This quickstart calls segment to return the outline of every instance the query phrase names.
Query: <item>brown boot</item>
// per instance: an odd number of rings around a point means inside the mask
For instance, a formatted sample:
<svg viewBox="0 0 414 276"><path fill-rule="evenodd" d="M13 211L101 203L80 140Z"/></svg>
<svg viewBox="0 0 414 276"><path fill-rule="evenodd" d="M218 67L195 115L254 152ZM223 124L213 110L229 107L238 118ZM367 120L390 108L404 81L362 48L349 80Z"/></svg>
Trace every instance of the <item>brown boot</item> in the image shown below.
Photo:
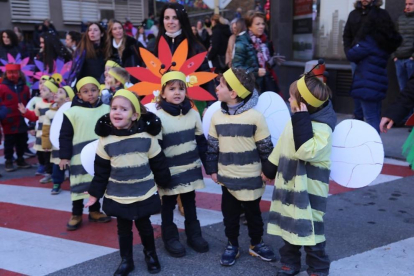
<svg viewBox="0 0 414 276"><path fill-rule="evenodd" d="M89 213L89 221L94 222L99 222L103 223L111 221L111 217L108 216L101 212L95 211L93 211Z"/></svg>
<svg viewBox="0 0 414 276"><path fill-rule="evenodd" d="M67 224L67 230L72 231L76 230L81 226L82 220L82 216L80 216L72 215L68 223Z"/></svg>

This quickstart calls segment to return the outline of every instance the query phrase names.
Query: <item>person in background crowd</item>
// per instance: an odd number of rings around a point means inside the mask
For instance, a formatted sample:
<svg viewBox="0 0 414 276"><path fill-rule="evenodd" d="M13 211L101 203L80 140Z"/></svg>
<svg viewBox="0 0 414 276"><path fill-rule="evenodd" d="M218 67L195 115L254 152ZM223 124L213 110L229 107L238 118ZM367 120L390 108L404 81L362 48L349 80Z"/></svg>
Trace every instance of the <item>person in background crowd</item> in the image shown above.
<svg viewBox="0 0 414 276"><path fill-rule="evenodd" d="M105 19L102 19L100 23L101 25L104 29L106 31L108 27L108 19L104 18Z"/></svg>
<svg viewBox="0 0 414 276"><path fill-rule="evenodd" d="M150 28L150 32L152 32L156 38L158 36L159 28L159 22L158 20L154 20L154 25Z"/></svg>
<svg viewBox="0 0 414 276"><path fill-rule="evenodd" d="M147 47L147 43L148 41L145 34L145 28L144 26L140 26L138 30L136 39L146 48Z"/></svg>
<svg viewBox="0 0 414 276"><path fill-rule="evenodd" d="M82 34L86 32L88 27L89 21L85 19L82 19L81 24L81 29L80 31Z"/></svg>
<svg viewBox="0 0 414 276"><path fill-rule="evenodd" d="M239 19L242 18L242 10L239 6L239 8L237 8L235 15L235 19Z"/></svg>
<svg viewBox="0 0 414 276"><path fill-rule="evenodd" d="M367 16L367 20L356 38L357 44L346 52L348 60L357 64L350 93L352 97L360 101L366 122L380 132L379 128L381 116L381 101L385 99L388 86L388 79L386 67L390 56L401 44L402 38L396 30L393 22L388 14L380 11L380 9L370 10Z"/></svg>
<svg viewBox="0 0 414 276"><path fill-rule="evenodd" d="M81 34L75 31L69 31L66 35L66 40L65 38L66 47L73 53L71 54L75 53L76 50L79 43L81 39Z"/></svg>
<svg viewBox="0 0 414 276"><path fill-rule="evenodd" d="M343 41L344 51L346 55L350 48L357 44L357 35L364 24L367 20L367 16L371 10L376 10L381 17L390 16L386 10L380 8L384 1L381 0L357 0L354 4L355 9L351 11L346 22L343 34ZM354 118L359 120L363 120L364 116L360 101L354 97ZM351 62L352 75L354 75L357 66L355 63Z"/></svg>
<svg viewBox="0 0 414 276"><path fill-rule="evenodd" d="M155 34L149 34L148 37L147 50L148 50L153 53L154 53L155 47L156 39L154 35Z"/></svg>
<svg viewBox="0 0 414 276"><path fill-rule="evenodd" d="M40 38L40 50L35 59L43 62L45 67L48 71L48 73L52 73L54 70L54 63L57 58L62 58L66 62L72 60L72 55L70 51L65 47L57 36L49 33L43 33Z"/></svg>
<svg viewBox="0 0 414 276"><path fill-rule="evenodd" d="M263 13L264 11L262 6L260 2L261 1L256 1L255 4L255 9L254 9L255 11Z"/></svg>
<svg viewBox="0 0 414 276"><path fill-rule="evenodd" d="M141 43L132 37L127 35L122 26L121 22L117 20L113 20L112 25L111 23L108 27L106 45L107 47L105 53L105 60L110 60L114 61L123 67L131 67L142 66L143 64L142 60L139 53L139 47L144 47Z"/></svg>
<svg viewBox="0 0 414 276"><path fill-rule="evenodd" d="M34 25L33 40L32 39L33 47L35 48L40 48L40 36L42 32L42 24L36 24Z"/></svg>
<svg viewBox="0 0 414 276"><path fill-rule="evenodd" d="M204 22L204 27L207 31L210 36L212 35L212 24L209 16L206 16Z"/></svg>
<svg viewBox="0 0 414 276"><path fill-rule="evenodd" d="M232 67L232 62L234 55L234 49L236 38L238 35L243 33L246 31L246 27L244 19L238 18L240 19L235 19L230 23L231 29L233 34L230 36L227 47L226 56L226 64L229 68Z"/></svg>
<svg viewBox="0 0 414 276"><path fill-rule="evenodd" d="M54 26L50 21L50 19L45 19L43 22L42 29L42 33L51 33L57 35L57 32Z"/></svg>
<svg viewBox="0 0 414 276"><path fill-rule="evenodd" d="M414 0L406 0L405 10L403 15L398 18L398 32L403 36L403 41L401 45L392 55L392 57L395 63L398 82L401 91L403 90L409 78L413 75L414 71L414 9Z"/></svg>
<svg viewBox="0 0 414 276"><path fill-rule="evenodd" d="M210 36L208 32L204 26L203 25L202 21L198 21L196 27L198 35L195 36L199 39L199 40L204 46L207 50L210 46Z"/></svg>
<svg viewBox="0 0 414 276"><path fill-rule="evenodd" d="M6 60L8 59L7 56L9 54L15 57L20 53L19 43L17 35L11 30L5 30L0 33L1 34L0 47L0 58Z"/></svg>
<svg viewBox="0 0 414 276"><path fill-rule="evenodd" d="M153 25L155 24L154 21L154 15L152 14L150 14L148 20L147 18L144 26L146 30L150 30Z"/></svg>
<svg viewBox="0 0 414 276"><path fill-rule="evenodd" d="M133 35L132 31L133 27L133 25L130 20L131 19L127 18L126 19L125 23L123 27L126 34L127 35L132 37Z"/></svg>
<svg viewBox="0 0 414 276"><path fill-rule="evenodd" d="M216 68L216 72L223 73L226 69L225 59L228 41L231 34L229 26L222 24L220 20L222 16L216 14L211 17L212 24L212 28L211 47L208 54L208 59L212 61L214 67Z"/></svg>
<svg viewBox="0 0 414 276"><path fill-rule="evenodd" d="M88 24L87 32L83 36L79 44L79 46L74 55L72 66L68 79L68 84L71 85L73 81L78 80L86 76L91 76L96 79L100 79L105 69L105 51L107 43L106 33L100 24L96 22L93 22Z"/></svg>

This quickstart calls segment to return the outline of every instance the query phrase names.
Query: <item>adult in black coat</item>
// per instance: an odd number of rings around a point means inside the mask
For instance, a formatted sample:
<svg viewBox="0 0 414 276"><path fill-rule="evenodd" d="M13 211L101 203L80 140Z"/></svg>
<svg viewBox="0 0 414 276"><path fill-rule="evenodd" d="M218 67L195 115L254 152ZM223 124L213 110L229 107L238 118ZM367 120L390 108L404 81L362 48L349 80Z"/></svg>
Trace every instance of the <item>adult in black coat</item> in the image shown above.
<svg viewBox="0 0 414 276"><path fill-rule="evenodd" d="M208 56L208 59L211 60L217 72L222 73L226 70L225 58L226 54L229 37L231 36L231 33L229 25L222 24L220 21L222 16L216 14L211 17L212 26L212 30L211 45Z"/></svg>
<svg viewBox="0 0 414 276"><path fill-rule="evenodd" d="M166 3L161 11L159 22L160 22L159 31L156 41L156 47L154 51L154 55L158 56L158 47L159 41L163 36L170 47L171 52L174 53L180 43L186 38L188 42L188 54L187 59L206 51L203 45L197 40L192 31L187 12L186 11L183 6L177 3ZM214 81L211 81L201 86L203 88L216 98L215 87ZM197 71L206 71L210 72L207 57Z"/></svg>
<svg viewBox="0 0 414 276"><path fill-rule="evenodd" d="M1 34L0 45L0 58L6 60L7 60L7 55L10 54L14 57L16 57L20 52L20 50L18 44L19 44L17 35L11 30L5 30L0 33Z"/></svg>
<svg viewBox="0 0 414 276"><path fill-rule="evenodd" d="M50 33L43 33L40 37L40 52L36 55L35 59L40 61L44 63L44 68L48 70L49 73L52 73L54 70L54 63L57 58L63 59L65 63L72 60L72 56L71 52L67 49L65 45L63 45L58 36Z"/></svg>

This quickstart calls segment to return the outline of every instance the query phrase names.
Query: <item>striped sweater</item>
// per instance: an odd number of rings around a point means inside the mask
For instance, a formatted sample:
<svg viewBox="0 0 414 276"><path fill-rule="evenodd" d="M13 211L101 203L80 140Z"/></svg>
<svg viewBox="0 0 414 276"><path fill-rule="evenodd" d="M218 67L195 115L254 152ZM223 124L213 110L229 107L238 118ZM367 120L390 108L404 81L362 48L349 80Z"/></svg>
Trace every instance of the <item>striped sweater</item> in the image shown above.
<svg viewBox="0 0 414 276"><path fill-rule="evenodd" d="M49 109L52 103L53 102L48 102L44 100L43 100L36 102L36 103L34 111L35 115L38 117L38 121L36 125L36 135L35 133L36 138L35 143L33 148L37 151L45 151L42 147L42 133L43 123L45 119L45 115L46 113Z"/></svg>
<svg viewBox="0 0 414 276"><path fill-rule="evenodd" d="M44 117L41 140L43 150L44 149L51 150L51 153L50 162L57 165L60 163L59 154L59 149L58 149L54 147L53 146L50 141L50 128L54 117L59 107L58 107L56 103L54 103L46 113Z"/></svg>
<svg viewBox="0 0 414 276"><path fill-rule="evenodd" d="M160 195L173 195L190 192L195 190L204 188L205 186L201 169L202 163L200 159L199 150L196 140L197 136L204 138L203 135L200 116L198 112L190 108L186 114L174 116L162 109L157 112L157 116L161 119L162 125L162 147L166 157L171 174L171 182L168 188L159 189Z"/></svg>
<svg viewBox="0 0 414 276"><path fill-rule="evenodd" d="M326 209L326 204L329 188L330 158L332 143L331 135L336 121L335 114L330 103L320 111L309 116L307 112L295 113L292 117L292 121L288 122L275 148L269 157L269 161L277 167L275 185L269 217L268 230L269 234L281 236L285 240L294 245L311 246L325 241L323 219Z"/></svg>
<svg viewBox="0 0 414 276"><path fill-rule="evenodd" d="M258 96L257 91L254 92L250 99L248 98L243 106L236 111L235 115L230 115L227 110L227 105L223 103L222 108L224 109L213 114L210 127L208 139L208 147L206 172L209 174L218 173L218 182L227 188L232 195L241 201L252 201L262 196L264 192L265 185L261 177L261 162L267 159L273 147L271 142L270 135L264 116L259 112L251 108L257 104Z"/></svg>

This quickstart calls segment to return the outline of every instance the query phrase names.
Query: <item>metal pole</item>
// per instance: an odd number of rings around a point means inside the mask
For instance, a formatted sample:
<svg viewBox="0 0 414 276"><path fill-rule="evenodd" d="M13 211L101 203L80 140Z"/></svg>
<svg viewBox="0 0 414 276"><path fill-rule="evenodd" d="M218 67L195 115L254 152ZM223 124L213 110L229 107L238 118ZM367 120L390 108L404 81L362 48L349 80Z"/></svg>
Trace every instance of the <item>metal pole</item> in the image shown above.
<svg viewBox="0 0 414 276"><path fill-rule="evenodd" d="M215 6L214 11L215 14L219 14L219 0L215 0L214 8Z"/></svg>

